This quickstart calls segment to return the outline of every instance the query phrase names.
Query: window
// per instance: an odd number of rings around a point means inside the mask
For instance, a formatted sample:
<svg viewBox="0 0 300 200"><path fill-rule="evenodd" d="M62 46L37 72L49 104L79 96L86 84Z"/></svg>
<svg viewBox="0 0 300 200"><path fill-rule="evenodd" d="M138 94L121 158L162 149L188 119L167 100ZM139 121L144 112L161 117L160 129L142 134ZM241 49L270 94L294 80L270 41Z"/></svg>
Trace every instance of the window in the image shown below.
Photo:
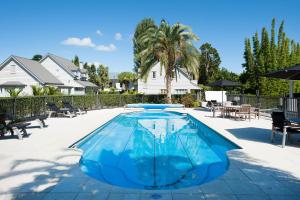
<svg viewBox="0 0 300 200"><path fill-rule="evenodd" d="M152 71L152 78L155 79L156 79L156 71Z"/></svg>
<svg viewBox="0 0 300 200"><path fill-rule="evenodd" d="M185 94L189 91L186 89L177 89L175 90L176 94Z"/></svg>
<svg viewBox="0 0 300 200"><path fill-rule="evenodd" d="M166 94L167 92L167 90L165 89L161 89L161 94Z"/></svg>
<svg viewBox="0 0 300 200"><path fill-rule="evenodd" d="M10 72L10 74L16 74L16 65L11 65Z"/></svg>

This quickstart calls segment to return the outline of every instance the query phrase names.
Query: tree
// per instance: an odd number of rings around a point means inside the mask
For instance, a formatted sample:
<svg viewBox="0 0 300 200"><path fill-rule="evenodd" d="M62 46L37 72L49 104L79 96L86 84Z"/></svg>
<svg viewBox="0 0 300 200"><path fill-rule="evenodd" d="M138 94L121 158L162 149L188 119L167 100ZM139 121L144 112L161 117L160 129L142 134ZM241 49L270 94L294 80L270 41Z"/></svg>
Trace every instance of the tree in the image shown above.
<svg viewBox="0 0 300 200"><path fill-rule="evenodd" d="M89 69L88 71L89 75L89 81L97 85L99 85L99 78L97 72L96 66L93 64L92 64Z"/></svg>
<svg viewBox="0 0 300 200"><path fill-rule="evenodd" d="M142 78L147 79L149 73L154 66L159 62L162 70L163 68L165 72L166 87L167 93L167 99L168 103L171 103L171 88L172 74L177 72L178 67L186 68L188 72L192 74L196 77L198 77L199 53L197 49L193 46L192 41L197 41L198 37L192 32L190 28L179 23L172 25L169 24L163 19L158 27L151 27L146 30L138 39L138 43L142 48L139 54L135 56L141 60L141 65L139 69L139 72Z"/></svg>
<svg viewBox="0 0 300 200"><path fill-rule="evenodd" d="M106 87L107 87L109 83L108 68L108 67L103 66L105 65L100 64L98 68L99 84L99 85L102 90Z"/></svg>
<svg viewBox="0 0 300 200"><path fill-rule="evenodd" d="M47 86L45 87L44 88L44 94L47 95L51 96L52 95L60 95L61 93L59 89L59 88L52 86Z"/></svg>
<svg viewBox="0 0 300 200"><path fill-rule="evenodd" d="M72 61L74 64L75 65L78 67L80 66L80 63L79 58L76 54L74 58Z"/></svg>
<svg viewBox="0 0 300 200"><path fill-rule="evenodd" d="M43 57L43 56L39 54L37 54L33 56L32 59L33 60L37 61L38 63Z"/></svg>
<svg viewBox="0 0 300 200"><path fill-rule="evenodd" d="M223 67L224 68L219 69L219 67L212 78L214 82L215 81L224 79L233 81L238 82L239 80L239 75L231 71L230 71Z"/></svg>
<svg viewBox="0 0 300 200"><path fill-rule="evenodd" d="M282 21L279 28L277 37L276 38L275 23L275 19L273 19L271 26L271 33L270 38L266 28L263 26L260 39L257 32L255 34L252 38L252 48L251 45L251 41L247 38L245 41L245 46L244 55L245 63L243 64L244 70L241 76L242 82L246 84L246 91L254 94L256 90L260 90L260 94L267 95L282 95L288 91L288 85L287 81L263 77L262 75L266 73L287 67L295 64L300 63L300 50L297 49L300 45L293 40L289 39L284 31L284 22ZM295 84L295 91L300 90L300 83L296 81Z"/></svg>
<svg viewBox="0 0 300 200"><path fill-rule="evenodd" d="M214 76L217 71L218 71L221 60L219 56L218 51L214 48L208 43L204 43L206 44L201 45L200 49L200 53L199 62L200 63L199 68L199 78L198 83L201 84L207 84L210 80L210 78Z"/></svg>
<svg viewBox="0 0 300 200"><path fill-rule="evenodd" d="M45 95L45 92L43 88L39 86L33 85L32 87L32 91L34 96L41 96Z"/></svg>
<svg viewBox="0 0 300 200"><path fill-rule="evenodd" d="M128 72L122 72L118 75L118 79L120 82L121 83L125 85L125 90L128 91L129 87L130 82L131 83L134 83L137 79L137 75L136 73Z"/></svg>
<svg viewBox="0 0 300 200"><path fill-rule="evenodd" d="M18 97L19 95L23 90L22 88L8 88L5 90L9 93L10 97Z"/></svg>
<svg viewBox="0 0 300 200"><path fill-rule="evenodd" d="M141 51L141 50L145 48L146 47L141 45L145 45L147 44L142 44L138 42L138 37L139 39L141 35L145 33L148 29L152 27L152 28L156 27L154 20L150 18L145 18L147 19L143 19L137 26L135 30L134 36L133 39L134 58L134 70L137 74L138 72L138 68L142 67L141 66L141 59L137 56Z"/></svg>

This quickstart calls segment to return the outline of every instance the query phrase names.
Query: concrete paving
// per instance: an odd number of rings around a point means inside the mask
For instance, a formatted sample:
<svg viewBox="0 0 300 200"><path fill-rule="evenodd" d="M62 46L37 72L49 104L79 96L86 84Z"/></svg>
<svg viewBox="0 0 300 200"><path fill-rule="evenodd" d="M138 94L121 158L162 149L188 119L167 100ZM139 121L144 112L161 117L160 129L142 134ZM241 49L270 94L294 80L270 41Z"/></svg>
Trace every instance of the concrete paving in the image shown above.
<svg viewBox="0 0 300 200"><path fill-rule="evenodd" d="M262 200L300 199L300 147L299 138L293 138L294 144L287 144L286 148L280 148L281 136L277 137L274 144L270 144L271 124L270 119L254 119L250 121L236 121L232 119L212 118L212 112L190 109L183 110L198 119L224 136L238 144L242 149L228 152L230 166L226 174L218 179L200 186L170 191L150 191L121 188L103 183L88 177L80 171L78 164L81 153L67 147L115 116L125 110L121 108L90 111L84 115L72 119L68 118L51 118L46 121L49 127L42 129L35 128L29 130L30 136L21 140L16 138L6 137L0 139L0 200L20 199L41 200L70 200L86 200L90 199L105 200L133 200L150 199L173 200L198 200L202 199L211 200L217 199Z"/></svg>

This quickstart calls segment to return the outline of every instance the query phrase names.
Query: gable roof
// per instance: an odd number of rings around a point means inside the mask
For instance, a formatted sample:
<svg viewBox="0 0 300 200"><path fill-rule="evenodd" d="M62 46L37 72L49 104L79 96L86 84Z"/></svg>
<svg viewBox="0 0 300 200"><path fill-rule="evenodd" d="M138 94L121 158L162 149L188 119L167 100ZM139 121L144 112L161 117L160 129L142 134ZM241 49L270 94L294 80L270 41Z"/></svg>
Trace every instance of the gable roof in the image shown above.
<svg viewBox="0 0 300 200"><path fill-rule="evenodd" d="M27 84L22 83L19 81L9 81L2 83L0 86L10 87L11 86L25 87L26 85Z"/></svg>
<svg viewBox="0 0 300 200"><path fill-rule="evenodd" d="M0 66L0 70L9 62L12 60L14 61L22 68L28 73L32 76L39 82L42 84L46 84L63 85L63 83L61 82L53 75L43 66L38 62L36 61L21 57L12 55L5 61Z"/></svg>
<svg viewBox="0 0 300 200"><path fill-rule="evenodd" d="M75 77L74 73L72 72L80 70L79 67L77 67L74 63L69 60L59 56L52 54L48 53L47 55L43 57L40 61L40 63L48 57L52 59L55 63L61 67L73 77Z"/></svg>
<svg viewBox="0 0 300 200"><path fill-rule="evenodd" d="M76 80L76 82L85 87L92 87L97 88L98 86L93 83L88 81Z"/></svg>

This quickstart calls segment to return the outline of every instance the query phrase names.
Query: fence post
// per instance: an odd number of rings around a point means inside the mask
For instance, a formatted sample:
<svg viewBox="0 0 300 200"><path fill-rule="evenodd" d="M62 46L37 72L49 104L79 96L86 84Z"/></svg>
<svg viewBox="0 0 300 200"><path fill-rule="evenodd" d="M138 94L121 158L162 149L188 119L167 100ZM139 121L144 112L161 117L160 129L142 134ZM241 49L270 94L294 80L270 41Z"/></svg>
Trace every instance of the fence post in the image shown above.
<svg viewBox="0 0 300 200"><path fill-rule="evenodd" d="M74 96L72 94L71 99L71 103L73 107L74 105Z"/></svg>
<svg viewBox="0 0 300 200"><path fill-rule="evenodd" d="M300 106L300 98L297 98L297 117L300 118L300 108L299 110Z"/></svg>
<svg viewBox="0 0 300 200"><path fill-rule="evenodd" d="M31 109L30 107L31 110L30 115L32 118L33 114L33 99L36 97L34 97L30 98Z"/></svg>
<svg viewBox="0 0 300 200"><path fill-rule="evenodd" d="M240 97L240 105L243 104L243 94L241 94Z"/></svg>
<svg viewBox="0 0 300 200"><path fill-rule="evenodd" d="M122 98L121 94L119 94L119 95L119 107L122 107L121 103L122 104L121 100L122 101L121 97Z"/></svg>
<svg viewBox="0 0 300 200"><path fill-rule="evenodd" d="M99 97L98 93L95 95L96 99L96 106L98 110L100 107L99 100L99 98L98 95Z"/></svg>
<svg viewBox="0 0 300 200"><path fill-rule="evenodd" d="M47 103L46 98L48 97L44 96L43 100L44 98L43 103L44 101L43 108L43 114L46 114L46 105Z"/></svg>
<svg viewBox="0 0 300 200"><path fill-rule="evenodd" d="M13 101L13 111L12 116L13 114L13 119L16 119L16 96Z"/></svg>

